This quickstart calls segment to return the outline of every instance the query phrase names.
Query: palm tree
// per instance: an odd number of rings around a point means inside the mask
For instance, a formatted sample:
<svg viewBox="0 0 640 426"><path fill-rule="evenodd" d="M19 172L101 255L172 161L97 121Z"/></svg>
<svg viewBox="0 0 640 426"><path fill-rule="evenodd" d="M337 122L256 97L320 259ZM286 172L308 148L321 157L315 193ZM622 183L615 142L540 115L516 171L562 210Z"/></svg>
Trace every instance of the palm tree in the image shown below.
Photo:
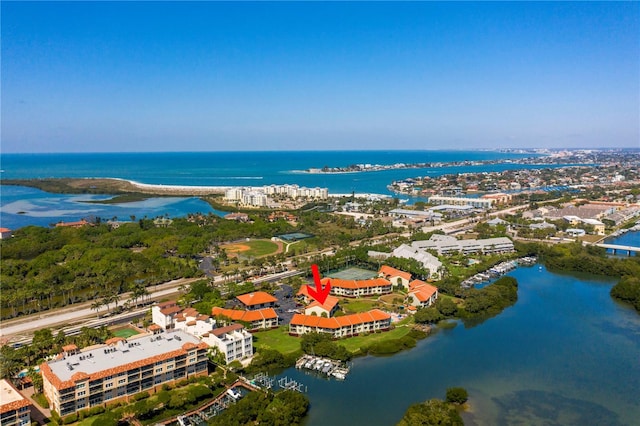
<svg viewBox="0 0 640 426"><path fill-rule="evenodd" d="M91 305L91 310L96 310L97 318L99 315L99 311L100 309L103 305L103 301L96 299Z"/></svg>

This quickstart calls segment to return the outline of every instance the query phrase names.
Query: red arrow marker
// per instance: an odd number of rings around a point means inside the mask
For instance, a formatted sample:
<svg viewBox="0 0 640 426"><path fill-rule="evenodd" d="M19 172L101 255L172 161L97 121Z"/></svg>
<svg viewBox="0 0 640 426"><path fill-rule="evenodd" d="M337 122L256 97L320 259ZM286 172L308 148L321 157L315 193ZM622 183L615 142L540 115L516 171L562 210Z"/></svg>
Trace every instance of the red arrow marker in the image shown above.
<svg viewBox="0 0 640 426"><path fill-rule="evenodd" d="M318 267L315 263L311 267L315 285L315 289L310 285L307 286L309 295L321 304L324 304L325 301L330 292L331 287L329 279L324 288L322 286L319 272Z"/></svg>

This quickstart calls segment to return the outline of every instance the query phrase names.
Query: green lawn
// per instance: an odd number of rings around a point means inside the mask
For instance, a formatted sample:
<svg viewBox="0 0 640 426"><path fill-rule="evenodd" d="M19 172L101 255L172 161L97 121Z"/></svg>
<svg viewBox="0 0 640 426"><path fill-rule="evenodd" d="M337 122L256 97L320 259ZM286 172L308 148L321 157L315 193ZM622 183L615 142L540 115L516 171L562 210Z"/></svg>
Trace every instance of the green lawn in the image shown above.
<svg viewBox="0 0 640 426"><path fill-rule="evenodd" d="M278 249L278 245L272 241L264 240L253 240L249 241L240 243L251 247L251 249L247 251L241 253L241 255L249 256L254 257L258 257L268 255L275 253Z"/></svg>
<svg viewBox="0 0 640 426"><path fill-rule="evenodd" d="M288 335L288 326L284 326L277 329L254 333L254 343L256 347L262 347L276 350L284 354L290 354L300 350L300 338ZM391 340L400 338L408 334L411 330L411 326L407 325L414 321L411 316L397 324L395 329L385 332L375 333L343 339L336 340L337 344L344 345L346 349L353 353L359 353L361 346L369 346L374 343L386 340Z"/></svg>
<svg viewBox="0 0 640 426"><path fill-rule="evenodd" d="M410 326L401 326L386 332L368 334L370 335L359 336L338 340L337 343L345 346L347 350L353 353L359 352L361 347L365 346L369 346L377 342L396 339L400 338L408 334L411 330Z"/></svg>
<svg viewBox="0 0 640 426"><path fill-rule="evenodd" d="M131 336L139 334L139 332L134 329L130 328L122 328L117 330L113 330L113 333L115 337L121 337L126 339L127 338L131 337Z"/></svg>
<svg viewBox="0 0 640 426"><path fill-rule="evenodd" d="M356 313L365 312L374 309L374 305L378 304L379 302L371 300L351 299L344 299L340 302L340 306L348 313Z"/></svg>
<svg viewBox="0 0 640 426"><path fill-rule="evenodd" d="M276 329L266 331L262 331L253 333L254 337L254 343L256 347L260 347L274 349L283 354L289 354L300 350L300 338L289 336L288 332L289 328L288 326L283 326Z"/></svg>

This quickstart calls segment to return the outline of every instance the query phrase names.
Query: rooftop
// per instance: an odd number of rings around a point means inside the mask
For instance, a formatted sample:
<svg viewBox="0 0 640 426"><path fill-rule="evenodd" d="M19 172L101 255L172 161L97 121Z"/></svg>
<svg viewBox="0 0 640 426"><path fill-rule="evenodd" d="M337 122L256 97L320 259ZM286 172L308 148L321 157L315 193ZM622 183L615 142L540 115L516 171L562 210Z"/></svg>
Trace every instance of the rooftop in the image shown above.
<svg viewBox="0 0 640 426"><path fill-rule="evenodd" d="M0 413L4 413L9 411L16 410L22 407L30 405L30 403L11 383L4 379L0 379Z"/></svg>
<svg viewBox="0 0 640 426"><path fill-rule="evenodd" d="M236 298L245 305L248 306L258 305L268 303L273 303L277 302L277 299L271 295L265 292L257 291L258 292L249 293L237 296Z"/></svg>
<svg viewBox="0 0 640 426"><path fill-rule="evenodd" d="M78 374L90 376L100 372L109 372L103 375L105 376L127 370L126 365L147 361L139 365L156 362L158 357L164 357L168 353L176 351L183 352L201 343L199 339L181 330L177 330L170 333L160 333L153 335L147 335L135 336L128 339L113 340L112 345L102 345L56 360L46 363L54 375L62 382L74 380L74 375L78 379Z"/></svg>

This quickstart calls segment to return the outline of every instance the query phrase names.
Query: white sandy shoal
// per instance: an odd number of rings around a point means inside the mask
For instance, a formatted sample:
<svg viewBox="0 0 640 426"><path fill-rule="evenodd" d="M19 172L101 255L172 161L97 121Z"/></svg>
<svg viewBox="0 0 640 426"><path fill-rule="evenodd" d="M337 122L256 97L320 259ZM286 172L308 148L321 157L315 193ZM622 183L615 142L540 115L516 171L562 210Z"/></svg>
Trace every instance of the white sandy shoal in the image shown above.
<svg viewBox="0 0 640 426"><path fill-rule="evenodd" d="M234 187L228 186L195 186L175 185L153 184L148 184L127 180L130 184L139 189L144 190L150 190L156 192L162 192L175 193L190 194L205 195L215 193L223 193L227 190Z"/></svg>

